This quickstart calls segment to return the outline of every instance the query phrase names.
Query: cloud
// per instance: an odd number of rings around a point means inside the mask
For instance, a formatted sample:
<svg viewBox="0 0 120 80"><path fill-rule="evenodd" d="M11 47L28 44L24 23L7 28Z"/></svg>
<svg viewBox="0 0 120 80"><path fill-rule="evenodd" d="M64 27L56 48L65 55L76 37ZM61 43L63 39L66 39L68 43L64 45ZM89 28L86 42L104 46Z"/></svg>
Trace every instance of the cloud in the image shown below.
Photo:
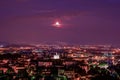
<svg viewBox="0 0 120 80"><path fill-rule="evenodd" d="M15 0L18 2L26 2L30 0L28 0Z"/></svg>
<svg viewBox="0 0 120 80"><path fill-rule="evenodd" d="M81 10L72 11L64 11L50 10L42 10L38 11L34 11L32 14L26 15L14 16L13 19L25 19L38 18L42 20L47 19L53 19L57 18L62 19L68 19L79 16L84 15L85 15L89 12L85 11L79 11Z"/></svg>

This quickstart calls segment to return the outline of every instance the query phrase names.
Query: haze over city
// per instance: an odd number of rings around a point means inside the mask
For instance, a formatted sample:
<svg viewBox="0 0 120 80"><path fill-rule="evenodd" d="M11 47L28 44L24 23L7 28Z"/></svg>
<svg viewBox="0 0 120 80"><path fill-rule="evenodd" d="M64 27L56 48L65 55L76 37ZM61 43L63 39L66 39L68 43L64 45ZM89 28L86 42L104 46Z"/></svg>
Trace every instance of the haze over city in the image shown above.
<svg viewBox="0 0 120 80"><path fill-rule="evenodd" d="M120 43L120 36L119 38L120 30L120 0L0 0L0 41L10 42L14 42L14 43L18 42L33 43L40 43L46 41L52 42L57 41L67 42L69 43L90 44L108 44L119 45Z"/></svg>

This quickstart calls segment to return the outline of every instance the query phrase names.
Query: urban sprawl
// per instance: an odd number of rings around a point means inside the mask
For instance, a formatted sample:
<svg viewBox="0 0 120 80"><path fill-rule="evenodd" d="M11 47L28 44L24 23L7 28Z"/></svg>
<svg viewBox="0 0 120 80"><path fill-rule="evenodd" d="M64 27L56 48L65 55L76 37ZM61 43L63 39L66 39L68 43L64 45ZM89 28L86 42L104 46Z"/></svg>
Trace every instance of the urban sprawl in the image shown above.
<svg viewBox="0 0 120 80"><path fill-rule="evenodd" d="M120 80L120 48L115 48L109 45L64 45L49 45L45 44L47 45L36 45L32 46L28 45L24 46L5 46L5 47L1 45L0 48L0 80Z"/></svg>

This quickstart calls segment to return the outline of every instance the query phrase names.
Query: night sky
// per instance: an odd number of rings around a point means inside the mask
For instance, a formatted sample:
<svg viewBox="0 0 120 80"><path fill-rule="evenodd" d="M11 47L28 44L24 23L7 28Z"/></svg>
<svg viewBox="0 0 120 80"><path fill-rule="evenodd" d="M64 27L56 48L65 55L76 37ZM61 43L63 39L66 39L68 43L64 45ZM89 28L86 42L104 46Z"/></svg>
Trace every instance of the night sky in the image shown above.
<svg viewBox="0 0 120 80"><path fill-rule="evenodd" d="M39 43L48 41L49 42L59 41L71 43L86 44L107 44L120 45L120 0L0 0L0 41L8 42L21 43ZM53 26L53 24L57 21L61 24L60 27Z"/></svg>

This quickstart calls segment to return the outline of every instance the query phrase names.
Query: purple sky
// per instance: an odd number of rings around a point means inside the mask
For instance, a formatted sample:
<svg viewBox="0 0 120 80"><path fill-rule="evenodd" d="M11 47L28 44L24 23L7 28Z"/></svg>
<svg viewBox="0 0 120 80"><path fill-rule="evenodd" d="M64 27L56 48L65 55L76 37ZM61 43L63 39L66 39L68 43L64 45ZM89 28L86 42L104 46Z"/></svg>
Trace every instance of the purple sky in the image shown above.
<svg viewBox="0 0 120 80"><path fill-rule="evenodd" d="M40 43L46 41L54 42L55 41L61 41L70 43L89 44L108 44L119 45L120 43L120 0L0 0L0 41L15 42L36 43ZM61 28L57 28L51 25L54 24L56 20L59 20L62 24Z"/></svg>

